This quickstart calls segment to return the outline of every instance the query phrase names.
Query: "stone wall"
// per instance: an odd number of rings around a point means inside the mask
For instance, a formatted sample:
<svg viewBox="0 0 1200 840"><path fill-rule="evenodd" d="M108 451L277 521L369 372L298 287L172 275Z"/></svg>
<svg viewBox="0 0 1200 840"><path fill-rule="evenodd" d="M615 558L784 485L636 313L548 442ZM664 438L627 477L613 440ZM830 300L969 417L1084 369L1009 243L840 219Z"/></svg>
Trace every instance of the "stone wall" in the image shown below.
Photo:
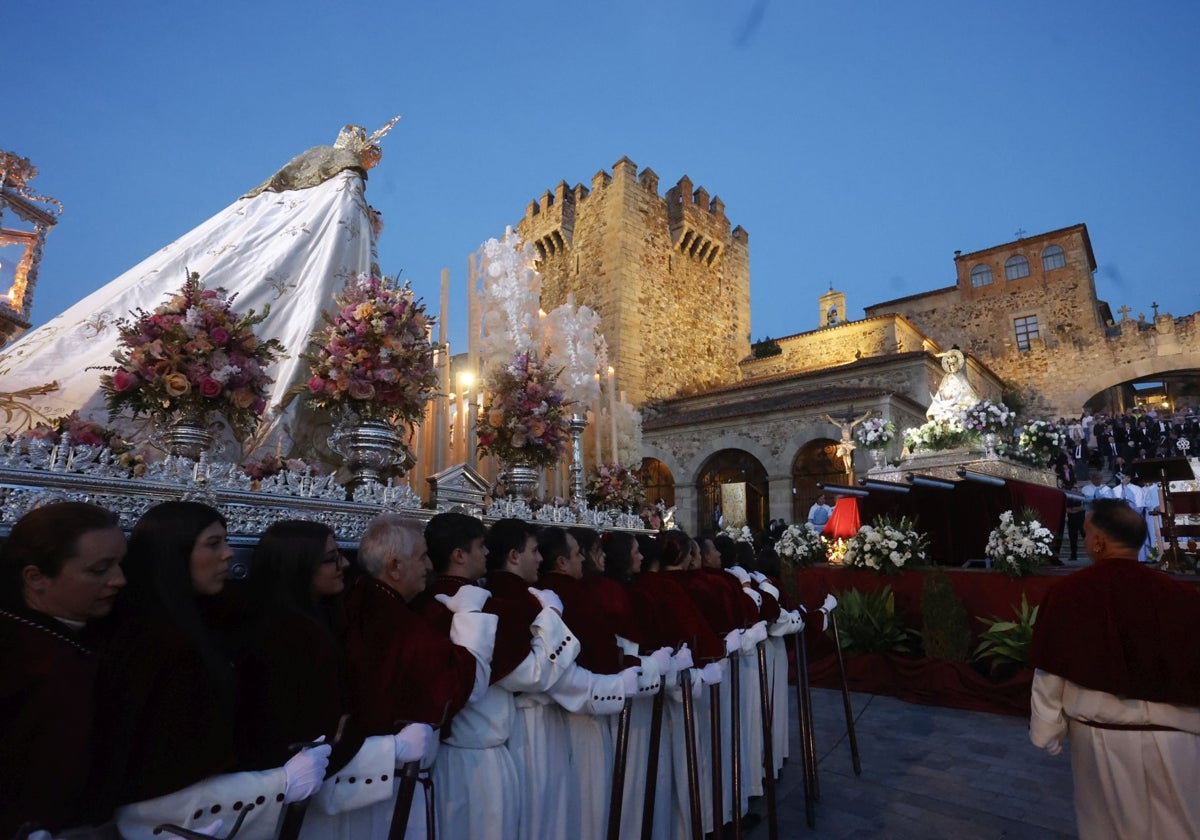
<svg viewBox="0 0 1200 840"><path fill-rule="evenodd" d="M957 282L954 286L866 307L867 318L897 312L944 347L956 344L964 351L977 357L1026 399L1025 414L1051 416L1078 417L1085 401L1109 387L1134 378L1200 367L1200 339L1194 314L1179 319L1163 314L1152 322L1131 320L1125 310L1120 321L1112 325L1108 306L1096 298L1093 275L1096 265L1085 225L1078 225L956 257ZM1039 334L1023 349L1017 342L1015 319L1035 317ZM1005 280L1005 263L1020 255L1029 262L1029 277ZM1050 247L1062 247L1065 265L1047 271L1042 257ZM971 272L979 266L991 268L992 283L978 287L971 285Z"/></svg>
<svg viewBox="0 0 1200 840"><path fill-rule="evenodd" d="M580 185L571 190L564 182L529 205L517 231L538 248L543 282L543 309L559 306L573 291L577 304L589 306L599 312L619 386L634 404L699 391L738 380L737 362L749 355L750 316L748 236L742 228L731 228L722 202L684 176L664 197L658 194L658 176L648 168L638 174L635 163L623 157L609 174L602 171L594 176L590 190Z"/></svg>

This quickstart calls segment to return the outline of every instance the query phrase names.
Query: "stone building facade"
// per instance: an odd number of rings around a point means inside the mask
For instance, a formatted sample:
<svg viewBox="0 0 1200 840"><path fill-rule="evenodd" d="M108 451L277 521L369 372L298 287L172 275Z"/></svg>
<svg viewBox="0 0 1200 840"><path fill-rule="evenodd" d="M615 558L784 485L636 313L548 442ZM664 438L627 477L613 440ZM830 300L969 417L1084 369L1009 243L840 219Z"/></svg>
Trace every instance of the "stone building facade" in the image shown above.
<svg viewBox="0 0 1200 840"><path fill-rule="evenodd" d="M1020 394L1030 415L1077 417L1089 399L1124 382L1171 372L1200 369L1200 336L1195 313L1178 318L1165 314L1133 320L1125 307L1116 323L1107 303L1098 300L1093 279L1096 263L1086 225L1080 224L955 257L956 283L952 286L865 307L867 319L892 312L901 315L921 332L934 337L944 345L955 344L981 360Z"/></svg>
<svg viewBox="0 0 1200 840"><path fill-rule="evenodd" d="M686 177L660 196L657 174L624 158L593 177L590 188L562 183L528 205L517 231L539 251L545 310L563 303L569 294L599 312L620 388L644 411L643 474L653 495L677 506L677 520L688 529L708 527L723 484L745 485L749 524L760 528L769 519L802 520L820 484L849 484L871 466L867 452L855 451L850 471L835 453L841 426L869 411L902 429L919 425L942 376L938 355L956 345L966 354L967 377L980 398L1024 397L1026 416L1077 416L1087 401L1123 382L1168 372L1200 370L1200 314L1131 319L1125 307L1115 322L1107 304L1097 298L1093 276L1097 266L1087 229L1082 223L955 257L955 285L866 307L862 320L847 321L846 294L830 289L819 297L818 328L750 346L749 245L746 231L729 223L723 203ZM895 460L901 447L897 440L886 455Z"/></svg>
<svg viewBox="0 0 1200 840"><path fill-rule="evenodd" d="M593 177L590 189L580 184L571 189L564 181L528 205L517 232L538 249L543 280L543 308L548 311L562 304L573 291L577 304L589 306L600 315L618 385L634 405L732 383L739 379L738 362L750 354L749 235L740 226L732 228L722 201L684 176L665 195L659 195L659 176L623 157L613 165L611 174L602 170Z"/></svg>

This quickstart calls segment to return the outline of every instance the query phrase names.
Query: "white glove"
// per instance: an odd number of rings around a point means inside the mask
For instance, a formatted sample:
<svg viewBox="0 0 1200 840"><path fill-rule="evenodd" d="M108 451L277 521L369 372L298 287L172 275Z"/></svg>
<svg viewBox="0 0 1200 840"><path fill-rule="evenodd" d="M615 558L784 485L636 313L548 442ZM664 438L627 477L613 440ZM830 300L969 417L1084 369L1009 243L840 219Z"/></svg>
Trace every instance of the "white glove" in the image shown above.
<svg viewBox="0 0 1200 840"><path fill-rule="evenodd" d="M1062 744L1061 740L1053 740L1043 748L1050 756L1058 756L1062 751Z"/></svg>
<svg viewBox="0 0 1200 840"><path fill-rule="evenodd" d="M297 802L306 799L320 788L327 768L332 747L326 743L303 749L286 762L283 767L286 777L284 796L284 804Z"/></svg>
<svg viewBox="0 0 1200 840"><path fill-rule="evenodd" d="M745 584L750 584L750 576L741 566L733 566L725 570L739 580L740 583Z"/></svg>
<svg viewBox="0 0 1200 840"><path fill-rule="evenodd" d="M741 652L747 655L753 654L758 643L766 639L768 634L765 621L760 621L744 632Z"/></svg>
<svg viewBox="0 0 1200 840"><path fill-rule="evenodd" d="M436 750L437 742L437 737L430 725L422 723L414 723L408 725L393 735L395 750L395 763L397 767L416 761L423 762Z"/></svg>
<svg viewBox="0 0 1200 840"><path fill-rule="evenodd" d="M665 672L669 669L672 657L672 649L669 647L663 647L650 654L648 657L657 668L660 674Z"/></svg>
<svg viewBox="0 0 1200 840"><path fill-rule="evenodd" d="M742 631L739 629L733 629L726 634L725 638L726 654L733 654L741 649L742 641Z"/></svg>
<svg viewBox="0 0 1200 840"><path fill-rule="evenodd" d="M672 668L678 671L694 667L694 662L692 653L685 643L679 649L672 657Z"/></svg>
<svg viewBox="0 0 1200 840"><path fill-rule="evenodd" d="M560 598L557 593L550 590L546 590L529 587L528 591L536 598L543 609L553 609L560 617L563 612L563 606Z"/></svg>
<svg viewBox="0 0 1200 840"><path fill-rule="evenodd" d="M749 573L754 582L761 584L767 581L767 577L762 573L758 571Z"/></svg>
<svg viewBox="0 0 1200 840"><path fill-rule="evenodd" d="M796 609L791 611L790 615L791 615L794 628L794 632L798 633L805 629L805 622L800 610Z"/></svg>
<svg viewBox="0 0 1200 840"><path fill-rule="evenodd" d="M700 671L700 678L705 685L714 685L720 683L723 678L723 672L719 662L713 662L704 666Z"/></svg>
<svg viewBox="0 0 1200 840"><path fill-rule="evenodd" d="M640 670L637 666L628 668L620 672L626 697L634 697L638 692L638 686Z"/></svg>
<svg viewBox="0 0 1200 840"><path fill-rule="evenodd" d="M754 601L757 607L761 608L762 604L762 599L760 594L752 588L744 588L743 592Z"/></svg>
<svg viewBox="0 0 1200 840"><path fill-rule="evenodd" d="M829 624L829 614L837 607L838 603L837 599L831 593L826 596L820 611L822 614L822 632L827 631Z"/></svg>
<svg viewBox="0 0 1200 840"><path fill-rule="evenodd" d="M488 591L475 585L465 584L452 597L441 594L434 595L436 600L444 605L453 613L468 612L479 612L490 596Z"/></svg>

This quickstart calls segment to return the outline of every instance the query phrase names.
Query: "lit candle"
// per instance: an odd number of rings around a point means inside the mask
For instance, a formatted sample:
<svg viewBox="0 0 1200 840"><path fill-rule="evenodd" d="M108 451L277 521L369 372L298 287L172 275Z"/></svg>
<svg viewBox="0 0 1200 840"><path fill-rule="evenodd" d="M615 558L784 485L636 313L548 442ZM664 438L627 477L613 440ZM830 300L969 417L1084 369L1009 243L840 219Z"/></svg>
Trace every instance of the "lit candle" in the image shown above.
<svg viewBox="0 0 1200 840"><path fill-rule="evenodd" d="M615 368L609 365L608 372L609 408L611 428L611 463L618 463L618 446L617 437L618 429L616 409L617 397L615 374Z"/></svg>
<svg viewBox="0 0 1200 840"><path fill-rule="evenodd" d="M598 468L602 461L602 437L600 425L601 417L601 398L600 375L598 372L594 374L596 382L596 395L592 409L592 424L594 452L594 465Z"/></svg>

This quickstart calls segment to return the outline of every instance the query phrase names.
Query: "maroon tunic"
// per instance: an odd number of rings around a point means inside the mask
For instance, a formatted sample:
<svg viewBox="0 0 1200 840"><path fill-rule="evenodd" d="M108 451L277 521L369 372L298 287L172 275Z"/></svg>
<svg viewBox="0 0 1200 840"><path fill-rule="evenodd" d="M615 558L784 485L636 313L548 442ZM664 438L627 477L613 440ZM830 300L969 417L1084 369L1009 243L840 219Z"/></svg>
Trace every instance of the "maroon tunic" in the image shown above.
<svg viewBox="0 0 1200 840"><path fill-rule="evenodd" d="M619 636L640 646L646 643L644 633L635 613L626 588L615 580L601 575L584 576L582 581L585 591L593 594L601 610L609 615Z"/></svg>
<svg viewBox="0 0 1200 840"><path fill-rule="evenodd" d="M93 696L97 660L68 626L34 611L11 612L0 610L0 723L0 837L9 838L28 820L52 832L75 824L80 818L81 798L87 784L92 746Z"/></svg>
<svg viewBox="0 0 1200 840"><path fill-rule="evenodd" d="M367 734L395 733L397 721L414 721L438 725L446 714L452 716L465 706L473 690L476 671L476 660L469 650L451 642L408 606L397 592L376 580L365 576L355 582L346 595L343 641L346 662L351 714Z"/></svg>
<svg viewBox="0 0 1200 840"><path fill-rule="evenodd" d="M117 628L103 648L97 680L97 725L98 741L96 791L101 809L146 800L177 791L209 777L239 769L233 742L232 708L221 702L220 693L197 648L183 630L160 614L131 610L117 618ZM228 664L232 683L233 663Z"/></svg>
<svg viewBox="0 0 1200 840"><path fill-rule="evenodd" d="M290 607L275 608L255 633L237 664L237 687L235 741L241 769L259 770L282 766L294 753L291 744L314 741L322 734L330 742L336 735L342 714L348 711L343 662L337 640L319 621ZM330 758L329 774L341 769L361 747L363 735L353 721L347 722Z"/></svg>
<svg viewBox="0 0 1200 840"><path fill-rule="evenodd" d="M484 605L483 611L498 617L493 656L491 662L491 684L498 682L513 672L531 652L531 625L541 608L535 597L522 588L523 597L507 598L493 594ZM448 636L453 613L433 597L440 594L452 597L462 586L474 583L466 578L446 575L436 578L412 603L413 609L422 615L434 629Z"/></svg>
<svg viewBox="0 0 1200 840"><path fill-rule="evenodd" d="M1090 689L1145 701L1200 706L1200 592L1130 558L1102 559L1061 579L1048 590L1039 608L1030 647L1030 664Z"/></svg>
<svg viewBox="0 0 1200 840"><path fill-rule="evenodd" d="M739 581L732 575L722 569L704 567L697 570L697 574L705 576L711 586L722 593L722 598L726 604L726 609L737 618L737 627L743 629L748 628L758 621L757 611L750 599L744 592Z"/></svg>
<svg viewBox="0 0 1200 840"><path fill-rule="evenodd" d="M696 605L674 578L674 572L641 572L627 587L631 603L645 634L645 640L650 649L668 646L678 649L685 642L692 651L694 660L699 666L722 659L726 652L724 640L714 632Z"/></svg>
<svg viewBox="0 0 1200 840"><path fill-rule="evenodd" d="M741 627L741 611L735 611L727 589L713 576L704 574L699 570L671 572L675 579L695 603L713 631L722 637L732 630ZM744 600L745 596L737 595Z"/></svg>
<svg viewBox="0 0 1200 840"><path fill-rule="evenodd" d="M595 674L614 674L629 666L638 664L636 658L626 657L616 641L618 630L613 616L602 608L593 590L589 590L581 580L559 572L552 572L540 577L538 587L557 593L563 604L563 620L575 635L581 646L576 662L582 667Z"/></svg>

